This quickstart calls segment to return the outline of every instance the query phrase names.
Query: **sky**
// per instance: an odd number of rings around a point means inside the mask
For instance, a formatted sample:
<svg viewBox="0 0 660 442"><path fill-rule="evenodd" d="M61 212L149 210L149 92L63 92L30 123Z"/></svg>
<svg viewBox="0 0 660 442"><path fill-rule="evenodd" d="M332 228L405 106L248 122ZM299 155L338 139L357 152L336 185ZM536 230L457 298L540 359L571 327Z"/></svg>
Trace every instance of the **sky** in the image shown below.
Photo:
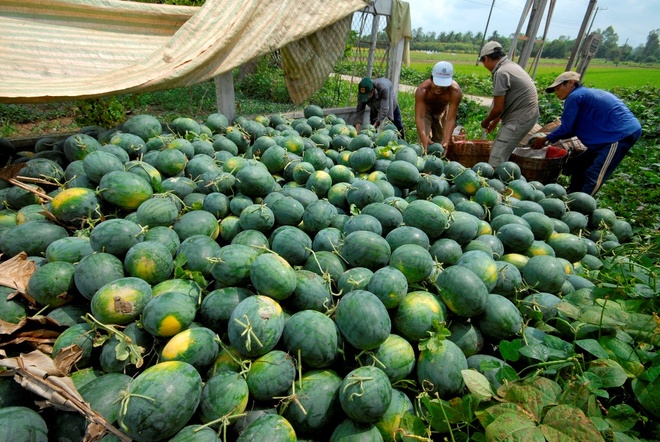
<svg viewBox="0 0 660 442"><path fill-rule="evenodd" d="M486 35L491 35L496 29L500 35L508 36L514 34L518 26L526 0L408 0L411 10L411 22L413 30L421 27L425 33L432 32L484 32L488 20L489 10L493 7ZM660 0L598 0L594 8L593 21L587 22L585 33L590 27L591 32L612 26L619 38L619 46L626 42L634 48L646 43L647 37L652 30L660 28ZM577 37L588 7L590 0L556 0L548 34L548 41L564 36L574 39ZM546 21L547 7L541 22L538 37L542 36ZM521 29L522 35L527 30L528 16Z"/></svg>

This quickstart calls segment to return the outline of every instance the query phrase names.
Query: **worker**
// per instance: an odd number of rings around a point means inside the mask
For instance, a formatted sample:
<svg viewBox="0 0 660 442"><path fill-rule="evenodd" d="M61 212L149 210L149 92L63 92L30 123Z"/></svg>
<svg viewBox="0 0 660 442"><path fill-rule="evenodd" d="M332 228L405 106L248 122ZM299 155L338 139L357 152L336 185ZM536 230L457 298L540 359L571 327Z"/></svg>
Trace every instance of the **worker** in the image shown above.
<svg viewBox="0 0 660 442"><path fill-rule="evenodd" d="M541 148L547 142L555 143L559 140L577 137L587 149L574 157L570 158L562 171L571 177L568 192L580 191L593 195L610 176L641 135L641 124L625 104L616 96L606 91L588 88L582 85L578 72L569 71L561 74L544 90L548 93L555 93L558 98L564 101L564 108L562 113L560 126L547 135L534 138L530 145L535 148Z"/></svg>
<svg viewBox="0 0 660 442"><path fill-rule="evenodd" d="M532 79L523 68L508 58L502 50L502 45L495 41L490 41L481 48L479 61L491 72L493 85L493 99L491 107L486 117L481 123L482 128L489 133L493 131L501 120L501 125L492 146L489 161L493 167L497 167L500 163L508 161L512 152L535 125L540 114L536 87Z"/></svg>
<svg viewBox="0 0 660 442"><path fill-rule="evenodd" d="M454 69L452 63L445 61L441 61L435 64L430 77L421 83L415 91L415 120L420 143L425 153L428 145L434 143L441 143L445 149L445 153L448 153L452 134L455 128L458 109L463 93L457 82L453 79Z"/></svg>
<svg viewBox="0 0 660 442"><path fill-rule="evenodd" d="M404 129L400 110L396 96L391 81L386 78L377 78L373 80L368 77L364 77L360 82L358 88L358 102L356 110L357 115L354 121L355 128L360 131L366 106L368 105L370 109L370 123L376 128L386 120L391 121L398 130L401 138L405 137Z"/></svg>

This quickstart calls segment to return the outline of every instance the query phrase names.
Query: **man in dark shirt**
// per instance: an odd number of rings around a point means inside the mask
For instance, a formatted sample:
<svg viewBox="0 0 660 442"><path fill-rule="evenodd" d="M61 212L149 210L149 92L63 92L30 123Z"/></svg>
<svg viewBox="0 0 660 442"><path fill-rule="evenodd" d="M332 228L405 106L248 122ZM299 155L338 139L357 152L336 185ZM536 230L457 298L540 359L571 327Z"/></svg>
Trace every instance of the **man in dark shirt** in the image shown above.
<svg viewBox="0 0 660 442"><path fill-rule="evenodd" d="M366 106L368 105L370 109L370 120L371 124L377 127L386 120L390 121L395 125L399 132L401 138L405 138L404 129L398 102L396 98L391 81L386 78L377 78L373 80L369 77L365 77L359 82L358 97L358 102L356 110L357 115L354 121L355 128L359 131L361 127Z"/></svg>

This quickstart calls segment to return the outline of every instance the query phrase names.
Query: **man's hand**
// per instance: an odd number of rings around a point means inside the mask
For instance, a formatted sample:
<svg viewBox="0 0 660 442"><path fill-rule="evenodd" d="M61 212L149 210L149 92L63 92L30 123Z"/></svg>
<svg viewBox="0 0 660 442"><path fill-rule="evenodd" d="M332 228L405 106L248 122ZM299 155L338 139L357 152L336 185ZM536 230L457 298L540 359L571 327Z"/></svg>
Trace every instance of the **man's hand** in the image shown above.
<svg viewBox="0 0 660 442"><path fill-rule="evenodd" d="M545 145L547 141L547 137L544 135L542 136L535 137L530 141L529 145L533 148L535 149L539 149L541 148Z"/></svg>

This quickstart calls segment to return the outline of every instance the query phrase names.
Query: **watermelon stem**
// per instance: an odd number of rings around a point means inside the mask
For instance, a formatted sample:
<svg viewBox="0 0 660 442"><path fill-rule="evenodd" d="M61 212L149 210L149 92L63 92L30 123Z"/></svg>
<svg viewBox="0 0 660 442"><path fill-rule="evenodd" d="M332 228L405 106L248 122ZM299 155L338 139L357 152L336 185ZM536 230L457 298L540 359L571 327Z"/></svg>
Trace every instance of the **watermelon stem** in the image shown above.
<svg viewBox="0 0 660 442"><path fill-rule="evenodd" d="M238 365L241 367L240 374L246 373L249 369L251 361L247 360L247 361L236 358L232 352L231 352L229 347L223 342L220 337L216 333L216 340L229 357Z"/></svg>
<svg viewBox="0 0 660 442"><path fill-rule="evenodd" d="M245 336L246 342L245 344L248 351L251 351L252 345L252 339L254 339L261 349L263 345L254 331L250 319L247 314L244 314L245 322L241 322L238 318L234 318L234 321L243 327L244 329L240 336L243 337Z"/></svg>
<svg viewBox="0 0 660 442"><path fill-rule="evenodd" d="M217 424L221 424L223 435L223 441L229 440L227 438L227 429L231 424L230 419L236 419L242 417L247 416L247 413L232 414L237 407L234 407L230 412L216 419L201 425L193 431L194 433L202 429L207 427L211 427Z"/></svg>
<svg viewBox="0 0 660 442"><path fill-rule="evenodd" d="M295 379L292 383L292 391L291 395L283 396L273 397L273 399L278 399L282 405L282 410L281 408L280 414L282 414L290 404L293 401L300 409L304 415L307 415L307 411L300 401L298 399L295 389Z"/></svg>
<svg viewBox="0 0 660 442"><path fill-rule="evenodd" d="M118 417L118 421L121 427L124 432L129 433L130 429L124 424L124 418L127 414L128 410L128 403L131 397L136 397L141 398L149 401L153 403L155 402L155 399L143 395L128 393L130 392L125 392L123 398L122 398Z"/></svg>
<svg viewBox="0 0 660 442"><path fill-rule="evenodd" d="M364 350L358 354L355 358L358 362L361 362L361 357L364 355L370 356L373 361L372 366L376 366L377 365L386 370L387 366L376 357L373 351L369 350Z"/></svg>
<svg viewBox="0 0 660 442"><path fill-rule="evenodd" d="M109 333L103 340L104 341L115 335L119 342L116 347L117 360L124 361L130 357L130 362L138 368L142 366L144 362L143 355L145 351L143 347L136 345L129 336L123 333L113 326L105 324L97 320L92 314L88 312L85 317L86 322L90 325L91 329L96 332L99 328Z"/></svg>
<svg viewBox="0 0 660 442"><path fill-rule="evenodd" d="M359 385L360 392L354 392L349 396L349 400L352 400L353 397L360 397L364 395L364 389L363 382L373 380L373 377L351 376L346 378L347 382L348 381L344 387L344 393L350 387L355 385Z"/></svg>
<svg viewBox="0 0 660 442"><path fill-rule="evenodd" d="M320 263L314 250L310 249L306 247L305 250L310 252L314 259L318 267L321 272L321 276L326 284L327 284L331 294L334 296L341 296L341 291L340 293L336 293L331 290L332 284L332 278L329 272L324 271ZM332 252L337 254L341 259L345 261L341 256L339 252L336 249ZM333 248L334 250L334 245Z"/></svg>

